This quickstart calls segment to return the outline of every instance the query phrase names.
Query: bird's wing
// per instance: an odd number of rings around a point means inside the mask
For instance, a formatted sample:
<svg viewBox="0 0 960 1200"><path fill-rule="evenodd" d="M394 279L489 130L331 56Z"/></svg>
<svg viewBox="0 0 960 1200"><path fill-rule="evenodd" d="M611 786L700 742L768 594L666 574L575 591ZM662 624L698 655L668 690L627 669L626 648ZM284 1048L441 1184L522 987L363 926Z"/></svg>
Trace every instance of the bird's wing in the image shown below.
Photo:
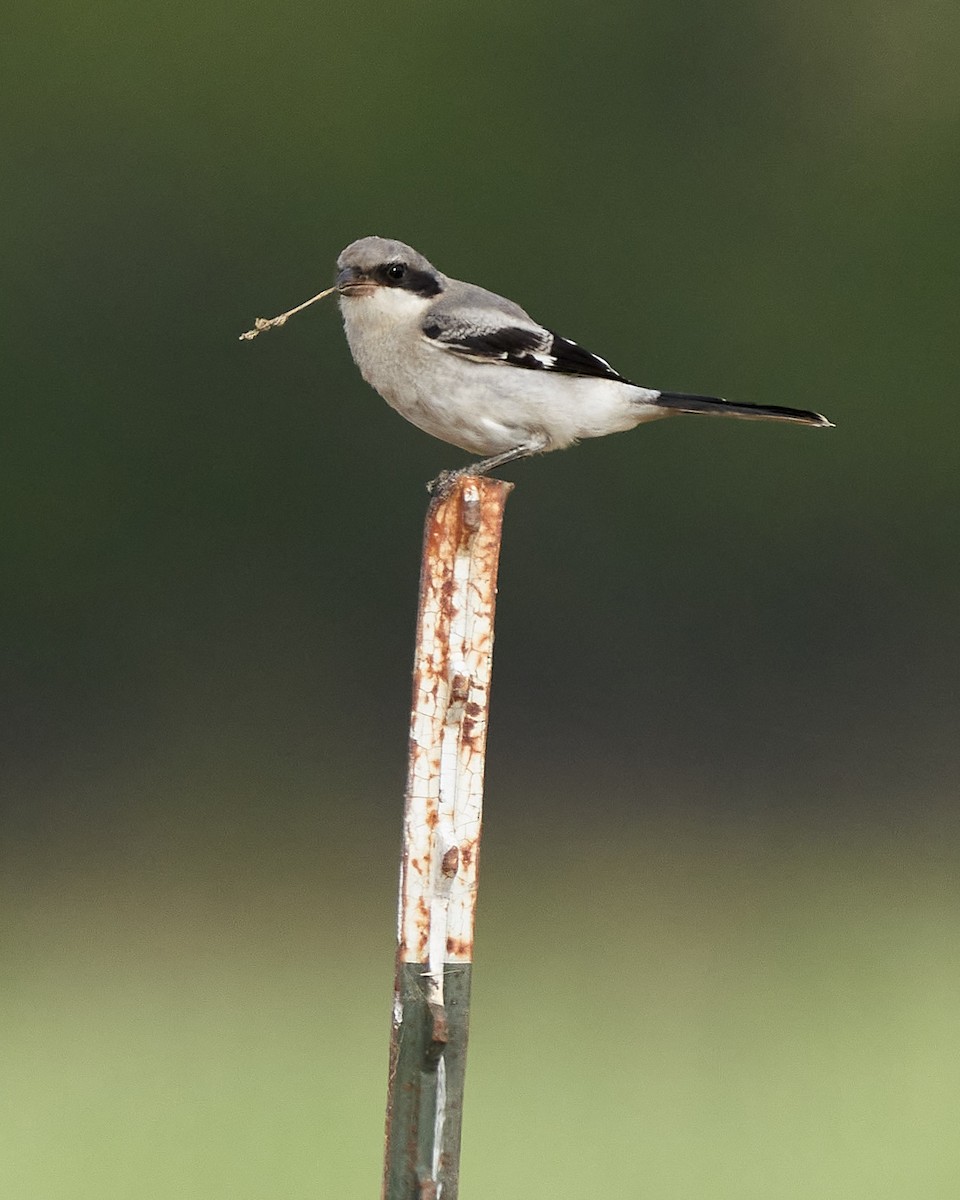
<svg viewBox="0 0 960 1200"><path fill-rule="evenodd" d="M576 343L553 333L530 320L521 320L479 309L462 309L455 312L434 311L426 317L422 330L424 337L438 348L479 362L502 363L521 368L544 370L565 374L606 378L622 382L628 382L603 359L585 350Z"/></svg>

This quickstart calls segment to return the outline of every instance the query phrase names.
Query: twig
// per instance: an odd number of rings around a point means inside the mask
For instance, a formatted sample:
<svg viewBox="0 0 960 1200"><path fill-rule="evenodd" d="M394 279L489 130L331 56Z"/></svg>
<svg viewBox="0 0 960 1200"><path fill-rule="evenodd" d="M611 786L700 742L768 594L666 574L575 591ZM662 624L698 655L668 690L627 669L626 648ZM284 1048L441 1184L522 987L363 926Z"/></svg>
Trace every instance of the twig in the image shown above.
<svg viewBox="0 0 960 1200"><path fill-rule="evenodd" d="M494 479L465 475L431 502L425 524L400 875L397 959L389 1072L383 1200L457 1200L460 1141L481 824L483 779L497 574L504 504L513 485Z"/></svg>
<svg viewBox="0 0 960 1200"><path fill-rule="evenodd" d="M240 335L238 340L251 340L266 330L281 326L292 316L319 300L324 298L337 290L335 286L325 290L294 308L275 317L268 319L260 317L255 318L254 327Z"/></svg>

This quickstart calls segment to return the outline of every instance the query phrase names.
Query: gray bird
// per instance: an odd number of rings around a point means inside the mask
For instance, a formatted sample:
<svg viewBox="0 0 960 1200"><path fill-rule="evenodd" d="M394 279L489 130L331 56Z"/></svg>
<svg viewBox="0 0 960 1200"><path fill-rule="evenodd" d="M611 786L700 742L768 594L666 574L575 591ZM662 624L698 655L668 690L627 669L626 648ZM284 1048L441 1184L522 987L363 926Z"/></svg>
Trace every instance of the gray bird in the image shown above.
<svg viewBox="0 0 960 1200"><path fill-rule="evenodd" d="M817 427L831 427L829 420L814 412L782 407L730 403L719 398L650 389L631 383L602 358L539 324L515 303L481 287L447 277L410 246L398 241L371 236L353 242L339 255L336 285L349 347L363 378L400 414L426 433L483 458L463 470L481 474L518 459L570 446L579 440L629 430L641 423L680 412L783 421Z"/></svg>

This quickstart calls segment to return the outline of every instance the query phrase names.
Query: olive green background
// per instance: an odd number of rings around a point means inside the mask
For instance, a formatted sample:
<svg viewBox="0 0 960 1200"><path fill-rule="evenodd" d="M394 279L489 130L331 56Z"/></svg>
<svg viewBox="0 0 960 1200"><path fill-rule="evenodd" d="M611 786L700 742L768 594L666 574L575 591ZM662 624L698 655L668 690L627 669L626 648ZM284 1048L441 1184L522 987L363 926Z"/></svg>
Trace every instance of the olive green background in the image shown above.
<svg viewBox="0 0 960 1200"><path fill-rule="evenodd" d="M645 385L819 409L837 423L831 432L687 417L516 466L505 526L462 1182L463 1196L937 1200L960 1190L958 695L960 464L957 439L960 15L948 2L503 4L51 3L7 13L0 53L2 288L3 968L0 1193L22 1200L234 1200L377 1195L382 1139L397 850L424 481L464 457L407 425L359 380L330 300L249 345L237 334L326 286L342 245L369 232L408 240L447 272L503 292Z"/></svg>

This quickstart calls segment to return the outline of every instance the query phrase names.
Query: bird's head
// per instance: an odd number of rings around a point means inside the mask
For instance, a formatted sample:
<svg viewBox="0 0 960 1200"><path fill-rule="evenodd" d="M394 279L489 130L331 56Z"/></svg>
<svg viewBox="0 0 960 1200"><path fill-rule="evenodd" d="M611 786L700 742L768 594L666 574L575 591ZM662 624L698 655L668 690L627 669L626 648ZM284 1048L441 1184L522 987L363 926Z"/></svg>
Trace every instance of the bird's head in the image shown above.
<svg viewBox="0 0 960 1200"><path fill-rule="evenodd" d="M337 261L338 272L335 286L341 298L358 299L369 297L384 289L396 290L429 301L444 289L444 277L420 254L409 246L401 242L376 236L368 236L353 242L343 250Z"/></svg>

